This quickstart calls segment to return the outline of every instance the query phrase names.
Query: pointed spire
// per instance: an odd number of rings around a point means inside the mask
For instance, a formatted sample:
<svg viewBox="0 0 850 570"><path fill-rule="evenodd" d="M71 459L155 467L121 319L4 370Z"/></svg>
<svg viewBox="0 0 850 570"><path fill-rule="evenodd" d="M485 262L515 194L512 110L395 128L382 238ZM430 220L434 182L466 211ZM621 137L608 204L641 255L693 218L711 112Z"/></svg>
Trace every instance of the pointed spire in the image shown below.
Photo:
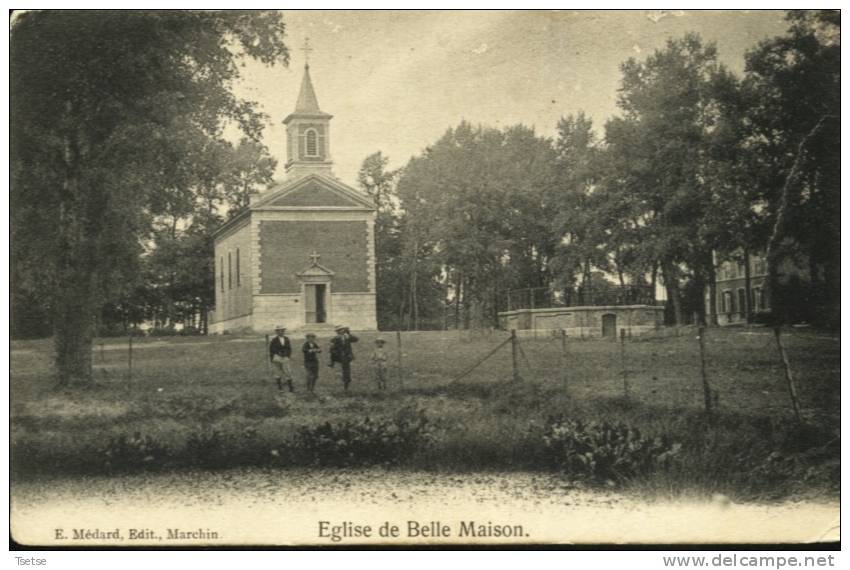
<svg viewBox="0 0 850 570"><path fill-rule="evenodd" d="M302 80L299 96L295 108L295 113L317 114L321 113L315 92L312 83L309 71L309 64L305 64L304 73Z"/></svg>

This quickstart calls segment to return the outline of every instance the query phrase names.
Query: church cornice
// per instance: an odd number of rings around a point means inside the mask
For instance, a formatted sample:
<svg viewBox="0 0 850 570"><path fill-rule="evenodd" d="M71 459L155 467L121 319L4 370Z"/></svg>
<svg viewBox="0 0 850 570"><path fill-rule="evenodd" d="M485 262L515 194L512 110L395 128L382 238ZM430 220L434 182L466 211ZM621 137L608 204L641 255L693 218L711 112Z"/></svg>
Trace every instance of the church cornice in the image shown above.
<svg viewBox="0 0 850 570"><path fill-rule="evenodd" d="M317 211L321 212L328 211L341 211L348 212L352 211L357 212L371 212L375 209L361 206L285 206L261 206L253 209L253 211Z"/></svg>
<svg viewBox="0 0 850 570"><path fill-rule="evenodd" d="M315 211L328 210L374 211L375 208L370 199L357 190L333 178L314 173L293 180L284 182L280 185L270 190L255 203L250 206L250 210L311 210ZM271 206L270 203L308 184L312 181L324 185L359 205L347 206Z"/></svg>
<svg viewBox="0 0 850 570"><path fill-rule="evenodd" d="M318 113L299 113L295 112L297 113L292 113L285 118L282 122L285 125L287 125L294 120L329 120L333 118L333 115L326 113L322 112Z"/></svg>
<svg viewBox="0 0 850 570"><path fill-rule="evenodd" d="M250 208L246 207L239 211L239 212L213 232L212 237L216 240L222 239L233 233L249 223L250 219Z"/></svg>

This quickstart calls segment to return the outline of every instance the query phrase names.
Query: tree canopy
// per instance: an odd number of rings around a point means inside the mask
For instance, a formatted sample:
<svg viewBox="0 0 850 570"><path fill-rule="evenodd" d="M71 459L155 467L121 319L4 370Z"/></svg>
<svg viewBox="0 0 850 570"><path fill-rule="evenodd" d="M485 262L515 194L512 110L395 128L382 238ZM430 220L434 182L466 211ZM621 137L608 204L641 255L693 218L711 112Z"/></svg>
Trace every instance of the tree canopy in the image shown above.
<svg viewBox="0 0 850 570"><path fill-rule="evenodd" d="M249 138L259 139L265 119L254 103L239 98L231 90L240 73L240 61L249 57L269 65L288 62L283 23L278 13L260 11L42 11L19 14L11 30L10 86L11 90L12 261L21 286L39 293L51 313L56 339L57 369L61 383L88 382L91 377L91 341L96 316L106 302L122 298L138 273L143 252L158 217L184 217L195 211L199 190L221 146L225 127L233 123Z"/></svg>

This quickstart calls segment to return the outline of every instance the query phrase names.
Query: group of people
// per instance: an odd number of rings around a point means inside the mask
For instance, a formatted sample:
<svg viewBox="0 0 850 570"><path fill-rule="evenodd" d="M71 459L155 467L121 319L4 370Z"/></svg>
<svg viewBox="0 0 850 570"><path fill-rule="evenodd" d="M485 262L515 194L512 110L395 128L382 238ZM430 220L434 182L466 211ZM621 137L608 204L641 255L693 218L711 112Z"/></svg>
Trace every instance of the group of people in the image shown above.
<svg viewBox="0 0 850 570"><path fill-rule="evenodd" d="M274 376L279 390L284 390L284 383L290 392L294 392L294 378L291 366L292 346L290 339L286 334L286 327L278 324L275 328L276 335L269 344L269 356ZM330 356L329 365L332 369L336 364L340 364L343 389L347 391L351 382L351 364L354 359L352 344L358 342L358 337L352 334L347 326L337 326L335 330L336 334L331 340L329 350ZM308 333L302 346L303 364L305 369L306 387L309 392L314 392L318 380L320 367L319 356L322 352L314 333ZM375 341L375 348L370 357L373 367L374 379L379 389L383 390L387 388L387 365L388 357L384 348L385 340L379 336Z"/></svg>

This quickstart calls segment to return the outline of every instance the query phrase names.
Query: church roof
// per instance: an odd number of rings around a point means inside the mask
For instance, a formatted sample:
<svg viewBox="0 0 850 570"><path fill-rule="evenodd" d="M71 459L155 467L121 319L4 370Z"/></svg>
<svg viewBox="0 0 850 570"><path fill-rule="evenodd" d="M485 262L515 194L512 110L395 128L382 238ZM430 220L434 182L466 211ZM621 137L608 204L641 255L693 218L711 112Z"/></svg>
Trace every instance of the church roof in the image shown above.
<svg viewBox="0 0 850 570"><path fill-rule="evenodd" d="M371 199L360 191L336 179L316 173L312 173L303 177L287 180L273 187L260 196L249 208L255 210L270 206L281 206L299 209L321 209L325 208L336 209L342 207L343 209L374 210L374 204ZM315 196L318 202L297 200L292 203L284 203L287 197L294 197L299 195L303 198L308 195ZM343 200L342 204L334 199L334 195Z"/></svg>
<svg viewBox="0 0 850 570"><path fill-rule="evenodd" d="M299 95L296 105L295 113L321 113L312 83L309 71L309 65L306 64Z"/></svg>
<svg viewBox="0 0 850 570"><path fill-rule="evenodd" d="M305 64L304 73L299 93L294 112L287 117L283 122L286 123L296 116L302 116L330 118L332 116L321 111L318 102L312 83L309 70L309 64Z"/></svg>

